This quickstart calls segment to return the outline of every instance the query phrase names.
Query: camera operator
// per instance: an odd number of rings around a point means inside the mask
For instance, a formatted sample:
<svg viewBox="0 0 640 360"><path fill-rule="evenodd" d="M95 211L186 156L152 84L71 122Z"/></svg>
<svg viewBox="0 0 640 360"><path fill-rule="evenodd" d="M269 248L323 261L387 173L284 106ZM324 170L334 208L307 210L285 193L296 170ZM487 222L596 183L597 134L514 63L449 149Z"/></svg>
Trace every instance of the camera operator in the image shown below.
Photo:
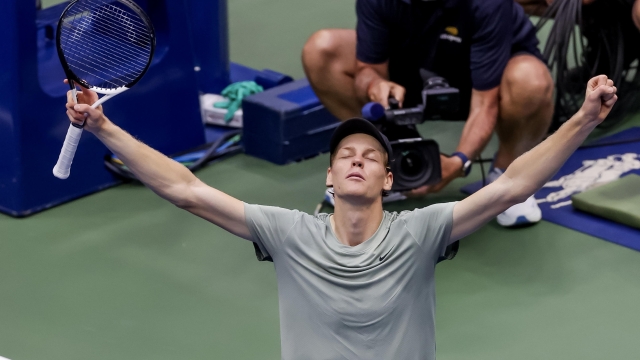
<svg viewBox="0 0 640 360"><path fill-rule="evenodd" d="M488 180L494 181L511 162L540 142L549 128L553 111L552 97L553 82L548 69L537 47L538 43L533 26L526 16L521 6L510 0L356 0L357 30L337 29L324 29L313 34L304 46L302 57L305 72L315 92L328 110L341 120L360 115L360 108L370 100L388 106L388 97L396 98L404 108L420 104L423 84L419 69L425 69L446 79L451 86L460 89L460 110L445 119L466 121L456 152L450 157L441 156L442 181L435 185L418 187L407 194L417 196L439 191L455 178L468 175L470 160L476 158L496 130L500 143ZM497 217L503 227L540 221L540 210L532 197L523 203L514 206Z"/></svg>

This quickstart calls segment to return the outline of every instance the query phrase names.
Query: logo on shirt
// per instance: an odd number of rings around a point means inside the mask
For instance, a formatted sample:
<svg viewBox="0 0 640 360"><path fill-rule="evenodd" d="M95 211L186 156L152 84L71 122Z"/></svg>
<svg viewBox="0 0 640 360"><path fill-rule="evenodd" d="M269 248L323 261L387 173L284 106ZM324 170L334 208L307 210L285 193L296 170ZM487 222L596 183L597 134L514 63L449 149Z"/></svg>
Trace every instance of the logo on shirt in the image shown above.
<svg viewBox="0 0 640 360"><path fill-rule="evenodd" d="M458 35L458 30L457 28L452 26L449 26L445 28L445 30L446 32L451 35L456 36Z"/></svg>
<svg viewBox="0 0 640 360"><path fill-rule="evenodd" d="M389 254L393 249L393 246L387 253L379 257L379 261L382 262Z"/></svg>
<svg viewBox="0 0 640 360"><path fill-rule="evenodd" d="M445 28L445 33L440 34L440 39L442 39L447 40L452 42L461 43L462 39L458 36L459 32L457 28L453 26L449 26Z"/></svg>

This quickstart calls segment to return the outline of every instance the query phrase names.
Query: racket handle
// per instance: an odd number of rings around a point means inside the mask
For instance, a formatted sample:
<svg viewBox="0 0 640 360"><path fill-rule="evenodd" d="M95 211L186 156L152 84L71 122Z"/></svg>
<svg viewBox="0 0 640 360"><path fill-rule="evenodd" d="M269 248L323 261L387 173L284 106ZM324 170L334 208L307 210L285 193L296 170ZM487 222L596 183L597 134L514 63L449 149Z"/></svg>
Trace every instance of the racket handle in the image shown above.
<svg viewBox="0 0 640 360"><path fill-rule="evenodd" d="M70 168L79 142L84 129L76 127L72 124L71 124L68 130L58 161L53 170L53 175L60 179L67 179L70 173Z"/></svg>

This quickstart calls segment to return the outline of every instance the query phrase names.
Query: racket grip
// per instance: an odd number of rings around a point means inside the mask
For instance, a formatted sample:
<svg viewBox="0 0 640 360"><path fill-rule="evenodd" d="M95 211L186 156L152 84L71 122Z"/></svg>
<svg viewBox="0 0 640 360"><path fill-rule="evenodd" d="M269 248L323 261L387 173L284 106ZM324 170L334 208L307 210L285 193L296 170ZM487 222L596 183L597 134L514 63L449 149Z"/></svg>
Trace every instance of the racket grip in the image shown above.
<svg viewBox="0 0 640 360"><path fill-rule="evenodd" d="M84 129L75 127L72 123L68 130L58 161L53 170L53 175L60 179L67 179L70 173L70 168L79 142Z"/></svg>

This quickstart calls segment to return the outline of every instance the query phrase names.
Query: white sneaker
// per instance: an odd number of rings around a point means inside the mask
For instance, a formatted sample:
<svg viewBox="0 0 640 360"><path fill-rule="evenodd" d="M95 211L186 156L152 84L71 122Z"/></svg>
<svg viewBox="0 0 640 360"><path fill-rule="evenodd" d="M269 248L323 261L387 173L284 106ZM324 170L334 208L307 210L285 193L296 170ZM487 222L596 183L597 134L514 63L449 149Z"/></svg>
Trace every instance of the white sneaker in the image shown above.
<svg viewBox="0 0 640 360"><path fill-rule="evenodd" d="M539 222L542 218L540 209L534 196L530 196L526 201L512 206L502 213L497 216L497 221L501 226L508 227L522 226ZM488 183L491 183L504 173L501 169L494 168L490 170L488 177Z"/></svg>

